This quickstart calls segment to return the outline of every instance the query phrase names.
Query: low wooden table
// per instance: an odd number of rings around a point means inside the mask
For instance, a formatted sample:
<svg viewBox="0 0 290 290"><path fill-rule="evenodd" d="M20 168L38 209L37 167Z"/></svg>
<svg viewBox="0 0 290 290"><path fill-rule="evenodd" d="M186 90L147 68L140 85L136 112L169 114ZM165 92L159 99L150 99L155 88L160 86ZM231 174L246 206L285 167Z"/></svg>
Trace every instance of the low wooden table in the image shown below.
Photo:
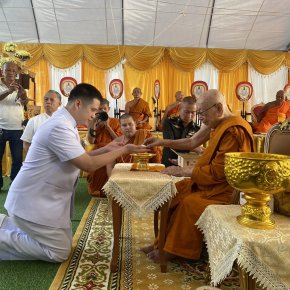
<svg viewBox="0 0 290 290"><path fill-rule="evenodd" d="M122 212L123 208L127 210L138 212L142 214L142 211L155 211L160 209L161 215L160 220L159 251L161 272L163 273L167 272L167 261L166 261L163 249L165 243L166 233L166 226L169 204L172 198L176 193L175 183L177 179L168 175L157 172L145 171L130 171L132 164L121 163L116 165L108 181L103 188L107 196L112 196L112 211L113 219L114 241L111 265L111 272L116 272L118 267L119 245L119 241L122 224ZM158 164L150 164L154 166Z"/></svg>

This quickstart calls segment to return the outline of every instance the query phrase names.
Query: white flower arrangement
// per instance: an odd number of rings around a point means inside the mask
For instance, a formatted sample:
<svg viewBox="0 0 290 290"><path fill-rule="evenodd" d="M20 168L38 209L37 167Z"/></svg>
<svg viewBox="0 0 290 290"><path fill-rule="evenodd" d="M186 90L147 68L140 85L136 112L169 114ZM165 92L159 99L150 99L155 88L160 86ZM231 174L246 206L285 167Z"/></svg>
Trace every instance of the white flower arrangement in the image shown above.
<svg viewBox="0 0 290 290"><path fill-rule="evenodd" d="M15 59L10 57L0 57L0 69L5 63L10 62L12 62L17 63Z"/></svg>
<svg viewBox="0 0 290 290"><path fill-rule="evenodd" d="M8 42L9 43L5 43L3 47L4 52L10 53L14 53L16 51L17 47L18 46L14 43Z"/></svg>
<svg viewBox="0 0 290 290"><path fill-rule="evenodd" d="M27 51L23 50L19 50L15 52L14 57L15 57L21 60L21 61L25 61L30 59L31 58L31 54Z"/></svg>

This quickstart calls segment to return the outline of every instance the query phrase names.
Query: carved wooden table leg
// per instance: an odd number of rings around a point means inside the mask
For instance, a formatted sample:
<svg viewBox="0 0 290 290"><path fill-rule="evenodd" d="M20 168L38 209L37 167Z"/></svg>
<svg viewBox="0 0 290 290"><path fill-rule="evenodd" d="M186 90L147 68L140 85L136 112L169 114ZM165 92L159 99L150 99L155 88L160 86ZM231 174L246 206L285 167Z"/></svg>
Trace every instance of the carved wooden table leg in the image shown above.
<svg viewBox="0 0 290 290"><path fill-rule="evenodd" d="M122 224L122 208L113 198L112 201L112 205L113 225L113 230L114 234L112 258L110 266L110 269L112 273L117 271L118 269L119 246L120 244L120 236Z"/></svg>
<svg viewBox="0 0 290 290"><path fill-rule="evenodd" d="M239 274L240 288L242 290L255 290L256 288L256 284L254 279L245 271L239 266L238 267Z"/></svg>
<svg viewBox="0 0 290 290"><path fill-rule="evenodd" d="M164 203L160 209L161 216L160 221L160 226L159 245L159 250L160 266L162 274L167 272L167 261L165 258L165 254L163 249L165 244L166 236L167 221L169 205L170 204L170 200L165 203Z"/></svg>

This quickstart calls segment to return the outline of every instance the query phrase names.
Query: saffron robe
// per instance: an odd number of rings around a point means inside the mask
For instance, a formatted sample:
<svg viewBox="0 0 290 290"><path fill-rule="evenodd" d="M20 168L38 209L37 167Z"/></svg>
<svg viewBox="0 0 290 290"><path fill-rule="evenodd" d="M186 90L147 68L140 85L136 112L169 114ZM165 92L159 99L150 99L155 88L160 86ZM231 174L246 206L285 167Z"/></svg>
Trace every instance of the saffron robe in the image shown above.
<svg viewBox="0 0 290 290"><path fill-rule="evenodd" d="M179 116L180 106L180 104L177 105L168 111L167 116L167 118L171 117L175 117Z"/></svg>
<svg viewBox="0 0 290 290"><path fill-rule="evenodd" d="M101 194L101 190L108 178L107 177L106 168L105 166L100 168L93 172L88 173L87 177L88 185L88 190L91 195L96 196L100 196ZM113 141L113 139L108 130L106 130L104 126L97 127L95 134L97 134L96 135L94 143L94 149L92 150L97 149L103 147L112 141ZM119 119L113 118L109 118L109 125L116 134L116 135L121 137L122 133L120 128Z"/></svg>
<svg viewBox="0 0 290 290"><path fill-rule="evenodd" d="M265 115L259 123L255 124L254 125L255 131L263 133L267 133L270 128L275 124L279 122L283 122L285 119L290 117L290 102L286 101L284 101L281 105L272 107L267 110Z"/></svg>
<svg viewBox="0 0 290 290"><path fill-rule="evenodd" d="M136 128L139 129L145 129L149 130L152 128L149 124L149 118L147 122L141 125L138 125L138 121L143 121L146 115L147 116L150 118L152 115L150 111L149 104L145 101L143 99L139 98L135 104L134 104L135 100L130 101L127 105L128 105L129 111L128 113L131 115L136 123ZM130 105L133 103L134 105Z"/></svg>
<svg viewBox="0 0 290 290"><path fill-rule="evenodd" d="M164 248L165 251L178 256L191 259L199 259L201 254L203 238L202 234L195 225L196 222L206 207L211 204L230 204L232 199L233 189L227 182L224 171L224 155L228 152L248 152L253 151L253 145L252 130L250 126L246 121L239 117L234 116L224 120L218 126L211 134L210 138L209 145L197 162L192 172L191 179L187 178L175 184L179 193L172 200L169 211L166 240Z"/></svg>

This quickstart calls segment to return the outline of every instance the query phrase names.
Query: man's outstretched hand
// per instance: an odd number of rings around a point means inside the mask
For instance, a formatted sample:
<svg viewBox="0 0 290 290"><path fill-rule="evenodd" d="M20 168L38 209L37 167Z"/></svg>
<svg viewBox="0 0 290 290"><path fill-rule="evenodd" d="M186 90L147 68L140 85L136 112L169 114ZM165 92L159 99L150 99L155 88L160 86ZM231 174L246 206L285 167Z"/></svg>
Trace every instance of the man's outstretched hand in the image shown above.
<svg viewBox="0 0 290 290"><path fill-rule="evenodd" d="M126 149L127 153L145 153L149 151L151 151L146 147L148 146L142 145L127 144L124 146Z"/></svg>
<svg viewBox="0 0 290 290"><path fill-rule="evenodd" d="M162 146L163 144L163 139L160 139L155 137L151 137L149 138L144 141L144 146L145 144L147 148L151 148L155 146Z"/></svg>

